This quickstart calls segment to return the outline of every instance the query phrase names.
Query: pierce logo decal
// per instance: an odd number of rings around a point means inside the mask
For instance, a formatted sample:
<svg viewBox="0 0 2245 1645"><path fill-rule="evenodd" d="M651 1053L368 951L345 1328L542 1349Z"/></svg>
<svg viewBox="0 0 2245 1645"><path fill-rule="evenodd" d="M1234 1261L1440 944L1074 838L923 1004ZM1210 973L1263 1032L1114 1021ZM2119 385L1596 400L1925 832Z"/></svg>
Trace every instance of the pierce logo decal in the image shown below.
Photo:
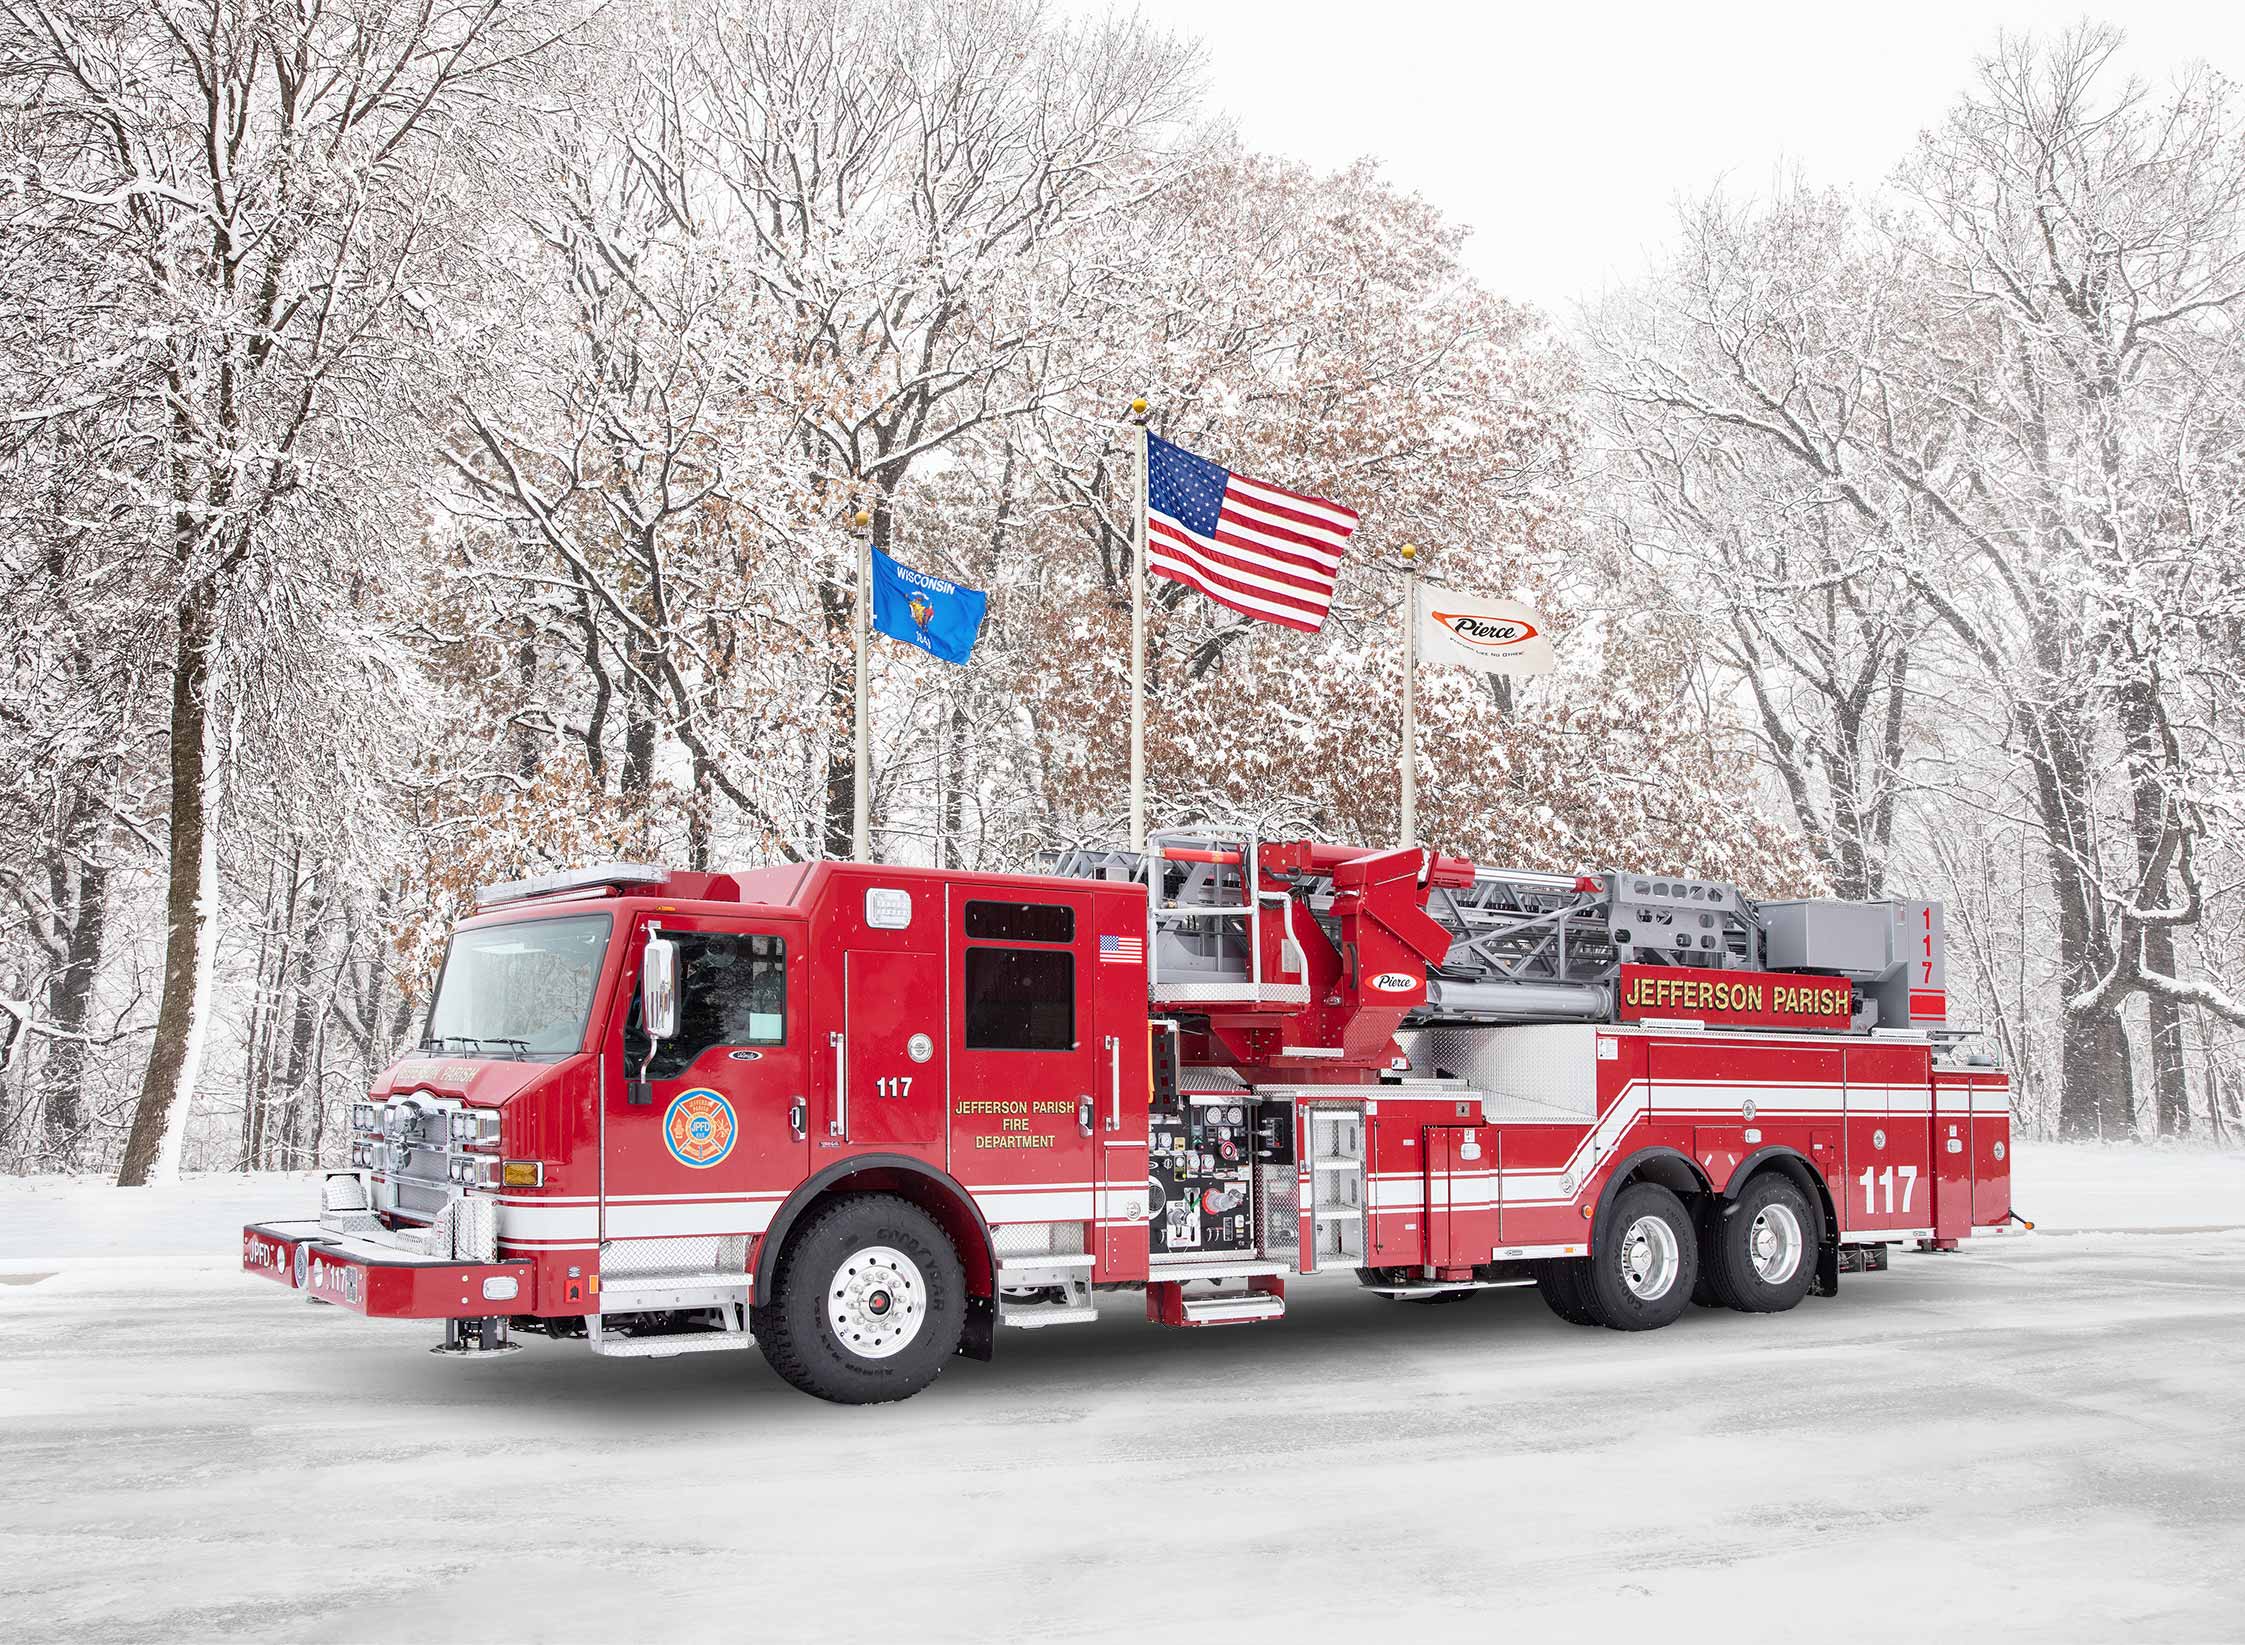
<svg viewBox="0 0 2245 1645"><path fill-rule="evenodd" d="M682 1164L695 1169L714 1167L729 1155L738 1130L734 1111L726 1099L711 1089L697 1088L675 1097L666 1110L663 1123L664 1141L671 1155Z"/></svg>
<svg viewBox="0 0 2245 1645"><path fill-rule="evenodd" d="M1435 622L1446 628L1457 641L1475 650L1492 652L1513 649L1538 636L1538 629L1528 622L1435 611L1431 613Z"/></svg>

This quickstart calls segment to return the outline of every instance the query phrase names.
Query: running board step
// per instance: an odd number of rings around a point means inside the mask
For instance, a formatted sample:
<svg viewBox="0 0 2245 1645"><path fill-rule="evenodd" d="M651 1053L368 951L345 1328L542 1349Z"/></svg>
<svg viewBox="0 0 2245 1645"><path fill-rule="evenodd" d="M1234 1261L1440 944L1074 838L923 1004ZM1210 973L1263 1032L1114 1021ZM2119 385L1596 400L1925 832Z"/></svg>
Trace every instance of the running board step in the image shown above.
<svg viewBox="0 0 2245 1645"><path fill-rule="evenodd" d="M651 1336L631 1336L606 1335L592 1342L593 1352L608 1357L667 1358L682 1354L748 1349L753 1345L753 1336L741 1331L705 1331Z"/></svg>
<svg viewBox="0 0 2245 1645"><path fill-rule="evenodd" d="M1061 1254L1002 1258L997 1265L1000 1323L1026 1329L1090 1322L1098 1316L1091 1280L1095 1259L1087 1254Z"/></svg>
<svg viewBox="0 0 2245 1645"><path fill-rule="evenodd" d="M1147 1286L1148 1317L1154 1323L1179 1327L1193 1327L1258 1323L1283 1317L1285 1310L1283 1280L1274 1276L1255 1276L1246 1290L1188 1295L1182 1283L1158 1279Z"/></svg>
<svg viewBox="0 0 2245 1645"><path fill-rule="evenodd" d="M1365 1288L1378 1294L1393 1298L1404 1298L1495 1289L1532 1287L1536 1282L1532 1277L1485 1281L1427 1281L1388 1285L1373 1285Z"/></svg>
<svg viewBox="0 0 2245 1645"><path fill-rule="evenodd" d="M1183 1298L1181 1306L1185 1324L1192 1326L1251 1323L1282 1317L1285 1311L1284 1297L1261 1293L1236 1293Z"/></svg>
<svg viewBox="0 0 2245 1645"><path fill-rule="evenodd" d="M681 1303L648 1300L659 1295L651 1284L628 1292L631 1298L618 1306L615 1289L604 1299L609 1305L604 1313L586 1316L587 1341L596 1354L611 1357L665 1358L680 1354L746 1349L755 1343L749 1327L744 1282L729 1288L733 1294L713 1302ZM608 1329L605 1313L624 1314L673 1309L716 1312L719 1328L648 1334L625 1335ZM670 1295L695 1295L691 1290ZM677 1276L690 1279L708 1276Z"/></svg>

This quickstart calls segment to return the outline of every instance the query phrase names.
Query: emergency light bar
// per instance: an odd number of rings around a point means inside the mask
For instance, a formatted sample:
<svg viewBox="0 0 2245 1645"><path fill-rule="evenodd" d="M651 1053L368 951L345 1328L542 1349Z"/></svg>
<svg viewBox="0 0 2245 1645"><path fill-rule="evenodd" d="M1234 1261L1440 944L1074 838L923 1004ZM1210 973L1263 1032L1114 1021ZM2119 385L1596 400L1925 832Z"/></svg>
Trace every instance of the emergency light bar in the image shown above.
<svg viewBox="0 0 2245 1645"><path fill-rule="evenodd" d="M478 908L486 908L534 897L600 888L659 885L670 877L666 869L644 864L609 863L562 870L531 878L479 887L475 895Z"/></svg>

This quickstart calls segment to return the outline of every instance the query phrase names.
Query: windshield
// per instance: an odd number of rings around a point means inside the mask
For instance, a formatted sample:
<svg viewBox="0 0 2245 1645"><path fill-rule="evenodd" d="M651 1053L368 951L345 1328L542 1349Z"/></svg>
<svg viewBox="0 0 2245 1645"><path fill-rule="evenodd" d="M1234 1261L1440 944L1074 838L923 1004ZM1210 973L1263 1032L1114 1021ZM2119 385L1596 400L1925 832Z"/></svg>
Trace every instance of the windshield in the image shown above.
<svg viewBox="0 0 2245 1645"><path fill-rule="evenodd" d="M555 1056L580 1050L612 922L607 914L593 914L522 922L456 932L452 940L431 1009L423 1049L496 1056Z"/></svg>

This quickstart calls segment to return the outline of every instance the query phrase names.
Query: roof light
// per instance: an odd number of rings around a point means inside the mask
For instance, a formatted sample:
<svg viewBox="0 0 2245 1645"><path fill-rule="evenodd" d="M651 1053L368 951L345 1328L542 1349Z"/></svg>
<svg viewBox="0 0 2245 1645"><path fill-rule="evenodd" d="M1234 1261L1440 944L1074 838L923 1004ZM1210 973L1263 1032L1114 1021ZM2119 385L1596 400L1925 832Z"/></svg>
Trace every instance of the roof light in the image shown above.
<svg viewBox="0 0 2245 1645"><path fill-rule="evenodd" d="M659 885L669 877L668 871L658 866L615 862L561 870L540 876L479 887L475 896L479 909L535 897L591 889Z"/></svg>

